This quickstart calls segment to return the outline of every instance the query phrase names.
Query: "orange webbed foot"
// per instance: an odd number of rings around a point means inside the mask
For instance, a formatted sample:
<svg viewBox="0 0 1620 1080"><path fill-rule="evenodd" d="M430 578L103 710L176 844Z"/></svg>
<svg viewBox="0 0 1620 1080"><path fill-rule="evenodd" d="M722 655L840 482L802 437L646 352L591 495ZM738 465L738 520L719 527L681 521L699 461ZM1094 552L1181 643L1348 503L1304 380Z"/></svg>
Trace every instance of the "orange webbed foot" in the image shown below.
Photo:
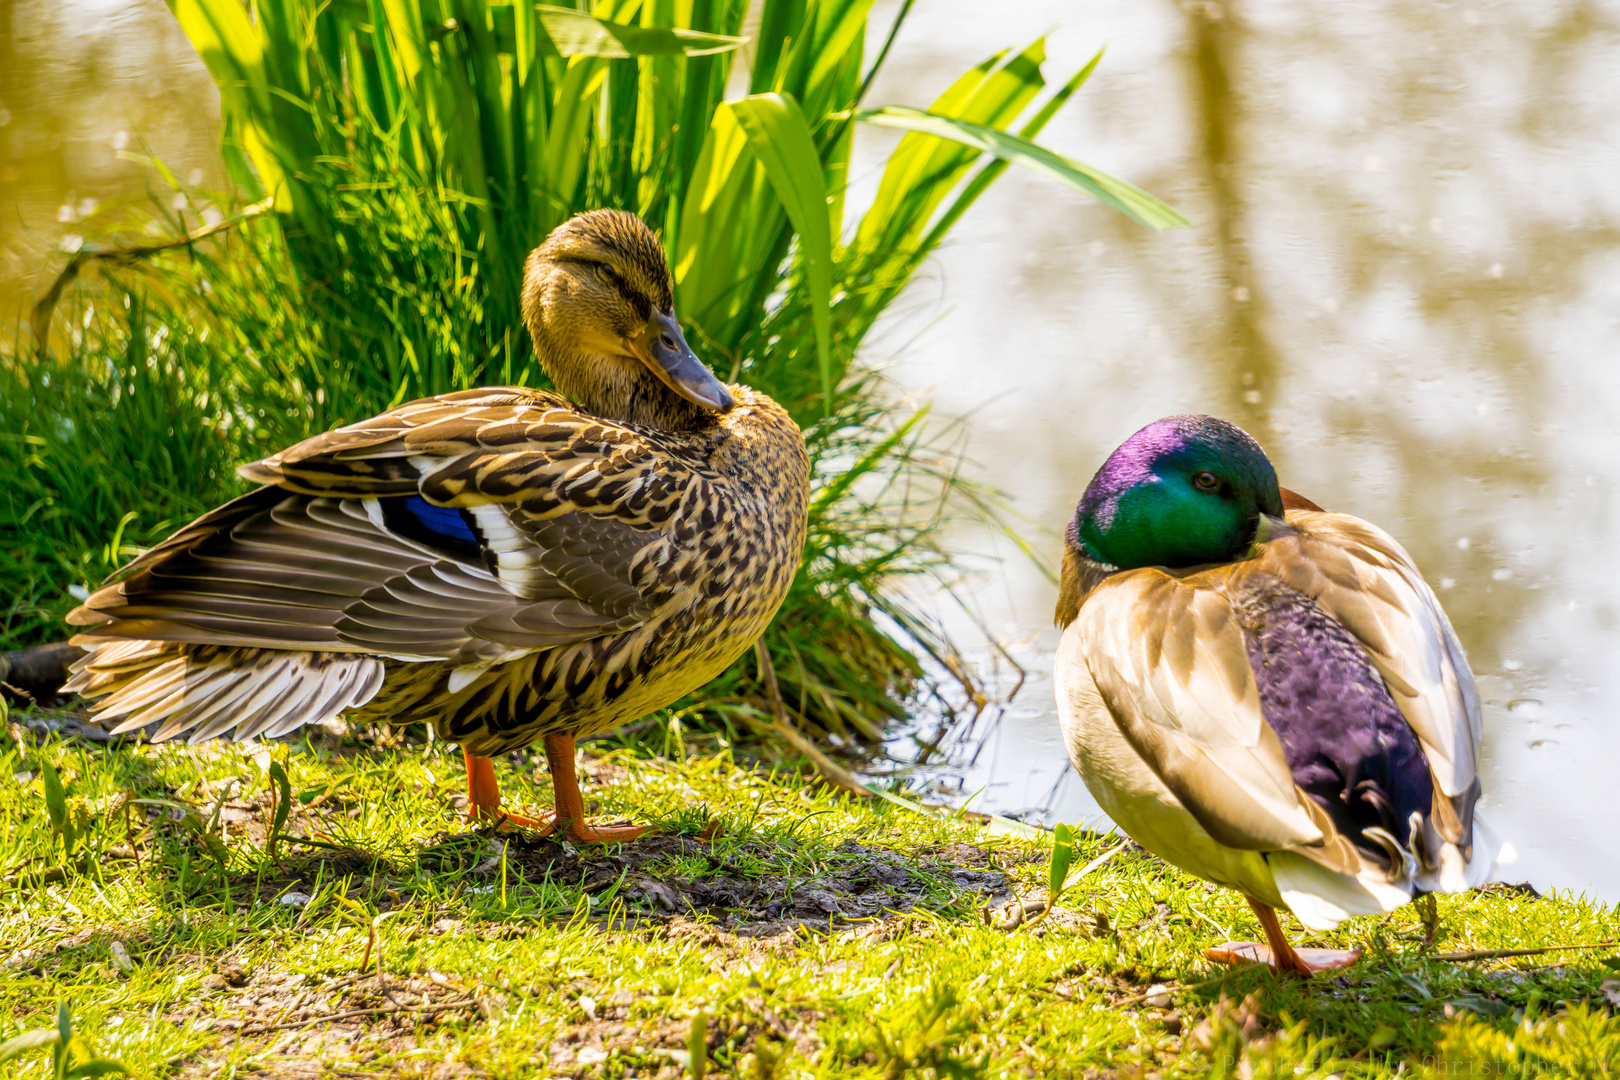
<svg viewBox="0 0 1620 1080"><path fill-rule="evenodd" d="M537 817L511 813L501 808L490 812L471 812L468 818L475 824L490 824L497 828L510 827L537 831L541 836L557 838L580 844L594 844L632 841L655 830L652 826L618 825L594 826L587 822L570 820L561 828L555 812L546 812Z"/></svg>
<svg viewBox="0 0 1620 1080"><path fill-rule="evenodd" d="M1310 948L1299 949L1289 948L1279 960L1268 946L1252 942L1227 942L1204 950L1204 955L1208 960L1229 965L1264 964L1275 971L1307 977L1326 971L1340 970L1356 963L1362 956L1362 950L1341 950Z"/></svg>
<svg viewBox="0 0 1620 1080"><path fill-rule="evenodd" d="M1358 961L1362 950L1294 949L1283 932L1275 911L1271 906L1252 896L1246 896L1266 935L1269 945L1246 942L1230 942L1205 950L1206 959L1231 964L1260 963L1268 965L1276 972L1309 977L1321 972L1342 969Z"/></svg>
<svg viewBox="0 0 1620 1080"><path fill-rule="evenodd" d="M578 785L574 758L575 742L573 736L554 734L545 736L546 751L556 797L557 809L532 817L512 813L501 808L501 798L491 759L464 751L466 763L469 798L469 817L473 821L537 830L542 836L556 836L578 844L596 844L632 841L655 830L650 826L622 825L593 826L584 820L584 806Z"/></svg>
<svg viewBox="0 0 1620 1080"><path fill-rule="evenodd" d="M519 828L550 831L554 826L549 818L535 818L509 812L503 809L481 812L475 808L469 812L469 820L475 824L491 824L497 827L508 826Z"/></svg>
<svg viewBox="0 0 1620 1080"><path fill-rule="evenodd" d="M652 825L606 825L594 826L586 822L570 821L560 834L570 842L584 844L599 844L632 841L656 831ZM558 831L554 820L551 826L553 836Z"/></svg>

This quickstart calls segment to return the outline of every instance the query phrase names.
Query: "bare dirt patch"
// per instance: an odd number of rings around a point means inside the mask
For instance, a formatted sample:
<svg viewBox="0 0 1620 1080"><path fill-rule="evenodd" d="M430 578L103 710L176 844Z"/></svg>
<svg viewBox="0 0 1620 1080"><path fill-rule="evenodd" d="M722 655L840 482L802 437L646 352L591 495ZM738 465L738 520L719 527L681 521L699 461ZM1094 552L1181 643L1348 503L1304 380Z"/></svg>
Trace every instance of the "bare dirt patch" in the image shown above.
<svg viewBox="0 0 1620 1080"><path fill-rule="evenodd" d="M422 852L421 861L429 869L462 871L494 878L502 872L531 882L551 881L575 884L588 895L622 898L636 921L702 917L733 935L766 938L800 928L830 930L841 923L909 912L915 908L975 907L998 902L1010 893L1010 880L982 850L964 845L915 858L848 839L812 864L785 856L778 845L761 841L715 844L689 836L652 836L614 849L580 848L523 833L495 834L474 833L446 837Z"/></svg>

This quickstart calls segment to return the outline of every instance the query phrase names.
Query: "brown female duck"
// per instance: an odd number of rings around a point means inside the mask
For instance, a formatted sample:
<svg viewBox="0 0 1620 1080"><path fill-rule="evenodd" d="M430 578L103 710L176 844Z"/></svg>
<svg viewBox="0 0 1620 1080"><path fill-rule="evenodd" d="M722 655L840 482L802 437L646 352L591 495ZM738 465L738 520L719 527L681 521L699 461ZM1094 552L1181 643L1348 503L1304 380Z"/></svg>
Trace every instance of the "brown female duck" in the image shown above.
<svg viewBox="0 0 1620 1080"><path fill-rule="evenodd" d="M471 390L417 401L308 440L239 471L260 488L213 510L144 554L68 616L87 650L68 688L99 699L94 712L118 732L153 727L153 739L274 736L343 714L363 721L428 724L465 752L471 816L563 830L574 841L630 840L644 828L588 826L574 771L574 742L653 712L712 679L752 644L777 610L797 569L805 536L809 470L802 437L785 410L763 394L718 382L689 350L674 315L671 277L662 247L642 222L625 212L597 211L575 217L550 234L525 265L524 314L538 357L561 394L512 387ZM555 791L555 811L536 820L503 813L490 758L544 739Z"/></svg>

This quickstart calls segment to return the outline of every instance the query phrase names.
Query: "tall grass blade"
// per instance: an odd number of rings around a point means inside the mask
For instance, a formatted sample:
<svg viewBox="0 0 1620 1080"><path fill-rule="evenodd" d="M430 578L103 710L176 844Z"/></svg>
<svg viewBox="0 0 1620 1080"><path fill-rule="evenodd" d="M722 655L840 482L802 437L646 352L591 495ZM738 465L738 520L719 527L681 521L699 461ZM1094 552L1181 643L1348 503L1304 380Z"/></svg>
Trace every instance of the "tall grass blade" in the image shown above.
<svg viewBox="0 0 1620 1080"><path fill-rule="evenodd" d="M1075 835L1071 826L1060 823L1053 828L1053 852L1049 866L1049 903L1055 903L1063 891L1073 859Z"/></svg>
<svg viewBox="0 0 1620 1080"><path fill-rule="evenodd" d="M872 207L862 219L856 242L868 251L909 251L935 209L981 155L972 148L913 133L902 140L885 169ZM1038 39L1019 53L995 55L957 80L930 106L930 113L1002 129L1009 125L1045 84L1040 68L1045 56L1045 39ZM862 119L864 114L856 112L853 119Z"/></svg>
<svg viewBox="0 0 1620 1080"><path fill-rule="evenodd" d="M960 217L977 199L1009 166L1007 159L997 158L984 166L964 187L944 213L939 216L920 246L922 251L932 251L955 224ZM1105 50L1099 50L1083 67L1052 95L1032 119L1019 129L1018 133L1022 138L1033 140L1050 120L1087 81L1102 59Z"/></svg>
<svg viewBox="0 0 1620 1080"><path fill-rule="evenodd" d="M536 5L535 9L557 54L564 56L594 56L606 58L681 55L693 57L711 55L740 49L746 42L745 38L703 32L689 29L639 26L597 18L584 12L566 8Z"/></svg>
<svg viewBox="0 0 1620 1080"><path fill-rule="evenodd" d="M64 861L71 861L73 854L75 835L68 809L65 791L58 774L51 761L40 759L40 772L44 793L46 810L52 831L62 842Z"/></svg>
<svg viewBox="0 0 1620 1080"><path fill-rule="evenodd" d="M833 255L826 188L811 131L795 99L775 93L755 95L721 106L731 110L755 157L760 161L799 237L800 250L808 283L823 397L823 415L831 414L834 384L842 375L834 373L830 328L831 282Z"/></svg>
<svg viewBox="0 0 1620 1080"><path fill-rule="evenodd" d="M903 106L887 106L859 111L854 114L857 120L878 126L921 133L975 148L1047 176L1083 192L1141 224L1157 230L1190 226L1191 222L1157 198L1136 187L1016 135L968 121Z"/></svg>

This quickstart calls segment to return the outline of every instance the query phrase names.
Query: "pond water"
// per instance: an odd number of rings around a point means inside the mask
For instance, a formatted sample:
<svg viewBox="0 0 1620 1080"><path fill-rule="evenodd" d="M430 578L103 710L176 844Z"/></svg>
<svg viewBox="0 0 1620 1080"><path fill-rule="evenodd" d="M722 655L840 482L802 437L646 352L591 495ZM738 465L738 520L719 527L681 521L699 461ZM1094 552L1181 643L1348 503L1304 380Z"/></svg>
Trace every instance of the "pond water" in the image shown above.
<svg viewBox="0 0 1620 1080"><path fill-rule="evenodd" d="M1105 454L1143 423L1173 412L1214 412L1245 426L1268 448L1287 487L1385 526L1408 547L1447 606L1487 699L1484 811L1521 853L1505 876L1620 900L1620 841L1612 824L1620 750L1620 575L1612 566L1620 469L1620 367L1613 360L1620 288L1620 11L1587 2L1099 2L1004 3L987 31L983 7L921 0L871 101L923 105L990 49L1051 32L1049 76L1060 79L1106 42L1110 50L1092 81L1043 134L1043 142L1155 191L1196 222L1195 228L1154 235L1047 181L1010 171L966 218L872 351L902 388L970 420L972 472L1008 492L1023 536L1051 562L1074 503ZM0 315L10 321L39 289L42 254L89 215L144 193L146 147L193 183L218 184L217 94L160 0L0 0ZM996 684L1020 692L947 738L942 756L912 772L937 797L1044 822L1097 820L1099 813L1066 763L1050 696L1052 581L1000 533L964 527L952 539L965 552L962 605L926 596ZM887 133L867 132L851 204L872 189ZM894 752L915 757L915 740L902 732Z"/></svg>
<svg viewBox="0 0 1620 1080"><path fill-rule="evenodd" d="M190 184L219 189L225 182L217 148L218 95L200 60L161 0L0 0L0 320L9 328L49 283L46 254L66 237L73 236L163 185L144 159L154 156Z"/></svg>

